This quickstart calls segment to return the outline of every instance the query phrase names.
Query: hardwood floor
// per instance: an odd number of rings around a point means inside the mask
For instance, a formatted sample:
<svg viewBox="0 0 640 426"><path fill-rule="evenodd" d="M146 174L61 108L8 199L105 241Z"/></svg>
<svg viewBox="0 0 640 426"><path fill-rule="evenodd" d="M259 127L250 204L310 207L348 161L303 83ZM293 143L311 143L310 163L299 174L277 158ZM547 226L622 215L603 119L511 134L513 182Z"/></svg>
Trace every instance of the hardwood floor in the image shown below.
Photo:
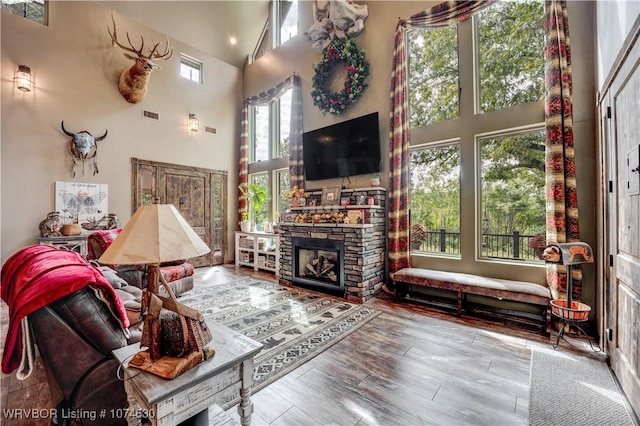
<svg viewBox="0 0 640 426"><path fill-rule="evenodd" d="M455 425L527 425L528 421L530 350L535 345L552 346L555 332L550 338L502 321L491 321L468 317L457 318L449 312L417 304L395 303L389 295L383 294L365 303L383 313L297 369L253 395L254 411L251 424L258 425ZM1 376L2 409L37 408L53 407L44 371L39 362L34 374L25 381L16 380L15 374ZM197 278L224 283L248 276L274 281L273 274L252 272L248 269L226 265L197 269ZM604 355L593 352L585 340L567 337L556 350L604 360ZM3 411L0 421L2 425L47 425L49 420L9 420ZM4 302L1 311L3 347L8 318ZM237 420L236 407L227 410L230 417Z"/></svg>

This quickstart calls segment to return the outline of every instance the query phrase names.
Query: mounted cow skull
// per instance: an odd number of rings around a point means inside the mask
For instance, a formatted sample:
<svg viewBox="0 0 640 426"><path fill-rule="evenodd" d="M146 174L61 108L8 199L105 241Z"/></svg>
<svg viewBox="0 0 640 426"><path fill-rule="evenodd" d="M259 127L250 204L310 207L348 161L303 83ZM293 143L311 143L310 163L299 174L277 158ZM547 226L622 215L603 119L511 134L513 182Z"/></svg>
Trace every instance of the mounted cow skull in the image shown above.
<svg viewBox="0 0 640 426"><path fill-rule="evenodd" d="M93 166L93 175L98 174L97 159L97 142L104 140L106 138L108 131L105 131L104 135L97 137L93 137L88 131L84 131L77 133L72 133L65 129L64 124L62 120L61 125L62 131L67 135L72 137L69 148L73 163L72 168L72 177L75 177L76 172L75 171L78 161L83 162L83 176L84 174L84 162L89 159L92 160Z"/></svg>
<svg viewBox="0 0 640 426"><path fill-rule="evenodd" d="M112 14L113 32L108 28L109 35L111 36L113 43L127 52L135 53L135 56L124 52L124 56L135 61L132 66L123 70L119 79L119 91L126 100L131 103L138 103L144 98L147 92L147 85L151 71L160 67L152 62L153 59L168 60L173 55L173 49L169 45L168 36L165 48L163 53L155 52L162 43L156 43L150 51L148 55L143 55L144 43L144 39L141 35L141 45L138 50L131 41L128 31L126 35L130 48L120 43L117 38L115 18L114 20L115 10Z"/></svg>

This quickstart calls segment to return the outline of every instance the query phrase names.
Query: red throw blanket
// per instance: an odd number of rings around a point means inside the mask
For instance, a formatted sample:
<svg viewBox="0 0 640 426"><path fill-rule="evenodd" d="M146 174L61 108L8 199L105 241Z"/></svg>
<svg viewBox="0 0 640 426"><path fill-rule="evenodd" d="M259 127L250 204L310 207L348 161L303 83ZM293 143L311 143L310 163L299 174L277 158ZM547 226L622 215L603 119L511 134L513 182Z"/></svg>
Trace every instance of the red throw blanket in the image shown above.
<svg viewBox="0 0 640 426"><path fill-rule="evenodd" d="M22 352L22 331L19 323L27 315L55 301L90 285L101 290L125 328L129 328L129 321L123 304L108 281L98 269L90 264L78 253L45 245L34 245L21 250L10 257L3 266L1 273L0 296L7 303L9 312L9 325L5 343L2 361L2 372L8 375L19 366Z"/></svg>

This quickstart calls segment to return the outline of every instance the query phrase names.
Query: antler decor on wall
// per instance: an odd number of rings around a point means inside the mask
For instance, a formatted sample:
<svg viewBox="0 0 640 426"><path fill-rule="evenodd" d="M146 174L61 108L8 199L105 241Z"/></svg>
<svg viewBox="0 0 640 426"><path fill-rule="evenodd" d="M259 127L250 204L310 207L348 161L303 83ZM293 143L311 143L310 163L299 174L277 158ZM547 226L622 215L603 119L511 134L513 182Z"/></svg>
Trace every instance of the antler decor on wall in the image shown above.
<svg viewBox="0 0 640 426"><path fill-rule="evenodd" d="M91 159L93 163L93 175L98 174L97 159L97 142L104 140L107 136L108 130L100 137L93 137L88 131L84 131L76 133L71 132L65 129L64 124L62 120L61 125L62 131L67 135L72 137L69 147L69 151L73 159L72 170L72 177L75 177L76 171L77 161L81 161L83 164L83 176L84 174L84 162L89 159Z"/></svg>
<svg viewBox="0 0 640 426"><path fill-rule="evenodd" d="M112 39L114 45L116 45L126 52L130 52L134 54L124 53L124 56L135 61L132 66L123 70L119 79L119 91L126 100L131 103L138 103L144 98L147 92L147 86L151 71L160 68L158 65L154 64L152 60L166 60L170 59L173 53L173 48L169 46L168 36L164 51L163 53L156 52L162 43L156 43L152 48L148 49L148 55L143 54L144 44L144 39L141 35L141 44L139 49L135 47L131 40L128 31L126 36L129 46L125 46L118 41L116 30L115 16L115 10L112 14L113 32L108 26L108 32Z"/></svg>

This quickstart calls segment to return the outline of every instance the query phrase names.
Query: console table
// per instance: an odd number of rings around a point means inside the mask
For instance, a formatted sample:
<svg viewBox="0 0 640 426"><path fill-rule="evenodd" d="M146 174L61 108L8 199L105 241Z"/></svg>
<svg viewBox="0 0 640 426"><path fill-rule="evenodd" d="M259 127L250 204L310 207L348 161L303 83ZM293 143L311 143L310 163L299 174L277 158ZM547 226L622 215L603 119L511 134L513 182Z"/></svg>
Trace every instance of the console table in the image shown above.
<svg viewBox="0 0 640 426"><path fill-rule="evenodd" d="M215 404L230 401L239 395L240 399L238 410L242 426L246 426L250 424L253 407L250 397L253 380L253 357L263 348L261 344L229 328L214 321L206 321L214 340L209 344L216 351L214 356L174 379L168 380L140 370L128 367L128 361L141 349L138 343L112 351L114 356L124 366L125 388L130 406L126 412L128 425L140 425L141 417L148 417L153 425L175 425L199 414Z"/></svg>
<svg viewBox="0 0 640 426"><path fill-rule="evenodd" d="M82 234L75 236L61 236L41 237L37 237L38 244L49 245L59 248L64 248L70 250L75 251L79 253L86 258L88 253L87 250L87 234Z"/></svg>

